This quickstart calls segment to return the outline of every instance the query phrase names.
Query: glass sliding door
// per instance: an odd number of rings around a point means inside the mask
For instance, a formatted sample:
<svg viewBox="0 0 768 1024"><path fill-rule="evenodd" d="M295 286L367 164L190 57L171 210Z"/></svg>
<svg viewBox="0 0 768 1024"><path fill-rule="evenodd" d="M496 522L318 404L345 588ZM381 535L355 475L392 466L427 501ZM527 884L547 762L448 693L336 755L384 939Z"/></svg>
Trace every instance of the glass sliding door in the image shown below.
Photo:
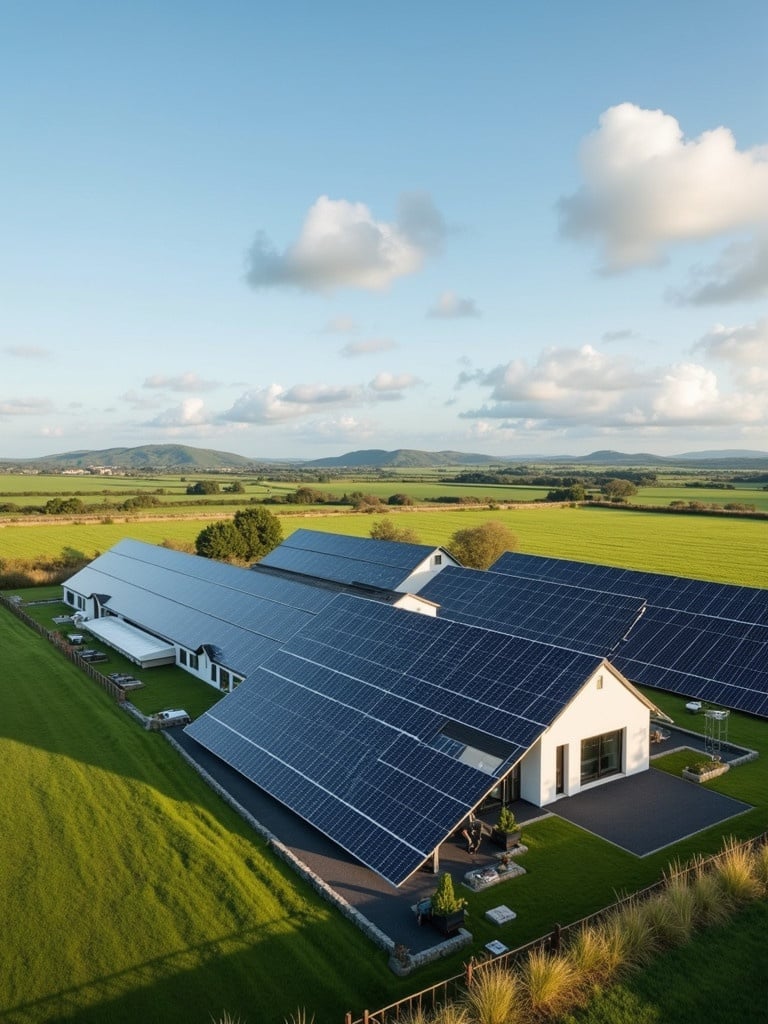
<svg viewBox="0 0 768 1024"><path fill-rule="evenodd" d="M581 783L584 784L614 774L620 773L622 769L622 742L623 730L619 730L583 740L581 747Z"/></svg>

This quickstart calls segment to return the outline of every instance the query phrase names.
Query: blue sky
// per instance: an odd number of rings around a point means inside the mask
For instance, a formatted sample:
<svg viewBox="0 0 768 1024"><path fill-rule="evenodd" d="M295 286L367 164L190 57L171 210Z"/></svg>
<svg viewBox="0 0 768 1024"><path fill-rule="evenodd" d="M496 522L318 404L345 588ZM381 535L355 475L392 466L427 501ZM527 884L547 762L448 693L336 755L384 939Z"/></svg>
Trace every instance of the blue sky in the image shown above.
<svg viewBox="0 0 768 1024"><path fill-rule="evenodd" d="M367 447L449 449L504 455L581 454L600 448L672 454L710 448L768 449L768 12L764 2L517 3L213 2L6 2L0 11L0 457L26 457L73 449L174 442L238 452L252 457L321 456Z"/></svg>

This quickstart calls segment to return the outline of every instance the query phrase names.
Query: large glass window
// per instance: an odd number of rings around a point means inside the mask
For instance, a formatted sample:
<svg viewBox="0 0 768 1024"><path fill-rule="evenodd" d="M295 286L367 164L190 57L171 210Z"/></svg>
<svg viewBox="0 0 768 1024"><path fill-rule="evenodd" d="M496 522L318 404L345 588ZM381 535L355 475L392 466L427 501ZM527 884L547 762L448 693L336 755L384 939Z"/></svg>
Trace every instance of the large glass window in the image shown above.
<svg viewBox="0 0 768 1024"><path fill-rule="evenodd" d="M622 766L622 729L583 740L581 746L581 784L587 783L609 775L620 773Z"/></svg>

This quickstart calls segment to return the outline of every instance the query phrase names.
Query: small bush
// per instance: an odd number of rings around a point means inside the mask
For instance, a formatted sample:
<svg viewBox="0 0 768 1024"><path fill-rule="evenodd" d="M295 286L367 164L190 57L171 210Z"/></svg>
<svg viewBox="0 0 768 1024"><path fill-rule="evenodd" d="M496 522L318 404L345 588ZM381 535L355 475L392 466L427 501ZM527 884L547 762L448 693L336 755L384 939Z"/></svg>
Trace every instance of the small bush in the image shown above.
<svg viewBox="0 0 768 1024"><path fill-rule="evenodd" d="M582 926L567 948L567 955L572 965L577 984L582 988L586 988L604 978L607 953L604 933L596 927Z"/></svg>
<svg viewBox="0 0 768 1024"><path fill-rule="evenodd" d="M520 984L517 976L499 965L492 965L476 972L466 1000L469 1017L473 1024L518 1024L523 1020L520 994Z"/></svg>
<svg viewBox="0 0 768 1024"><path fill-rule="evenodd" d="M522 969L522 981L527 1001L533 1013L548 1016L558 1016L573 1003L575 976L571 960L565 956L553 956L543 949L531 951Z"/></svg>
<svg viewBox="0 0 768 1024"><path fill-rule="evenodd" d="M739 844L732 838L725 842L722 854L718 857L714 869L720 883L724 898L732 905L736 906L758 897L761 893L762 887L757 872L756 864L749 849Z"/></svg>
<svg viewBox="0 0 768 1024"><path fill-rule="evenodd" d="M722 924L728 919L730 912L730 907L724 900L721 886L719 880L711 870L699 870L692 883L692 889L696 900L697 918L702 926Z"/></svg>

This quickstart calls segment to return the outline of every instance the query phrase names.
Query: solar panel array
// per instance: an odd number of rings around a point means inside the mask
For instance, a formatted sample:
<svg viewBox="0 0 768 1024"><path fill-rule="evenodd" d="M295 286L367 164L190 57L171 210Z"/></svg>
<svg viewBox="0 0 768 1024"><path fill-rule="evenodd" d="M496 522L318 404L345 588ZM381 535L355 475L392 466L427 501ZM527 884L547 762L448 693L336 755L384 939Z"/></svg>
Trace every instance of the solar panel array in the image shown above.
<svg viewBox="0 0 768 1024"><path fill-rule="evenodd" d="M650 605L768 626L768 590L764 589L716 583L668 575L579 562L570 560L507 552L491 567L491 571L568 584L610 593L639 597Z"/></svg>
<svg viewBox="0 0 768 1024"><path fill-rule="evenodd" d="M545 642L607 656L616 647L638 617L644 605L642 599L621 597L558 583L517 578L503 574L451 566L447 566L420 590L420 595L438 604L440 616Z"/></svg>
<svg viewBox="0 0 768 1024"><path fill-rule="evenodd" d="M610 657L612 661L631 681L768 718L768 590L714 583L530 555L507 553L493 566L493 573L503 573L525 587L531 578L568 583L576 587L596 588L612 595L630 594L648 599L645 613Z"/></svg>
<svg viewBox="0 0 768 1024"><path fill-rule="evenodd" d="M291 580L253 573L248 570L135 541L124 540L68 580L66 586L87 597L96 594L109 598L105 606L125 618L191 650L207 644L221 651L220 663L241 674L250 672L333 598L332 593Z"/></svg>
<svg viewBox="0 0 768 1024"><path fill-rule="evenodd" d="M384 589L396 589L436 549L425 545L387 542L366 538L350 537L301 529L293 533L258 564L345 584L359 583Z"/></svg>
<svg viewBox="0 0 768 1024"><path fill-rule="evenodd" d="M195 739L396 886L408 878L531 745L601 663L599 658L454 622L421 616L342 594L301 629L235 691L186 728ZM502 747L508 754L491 772L459 761L454 747L445 750L441 740L446 723L456 723L488 738L489 747Z"/></svg>

